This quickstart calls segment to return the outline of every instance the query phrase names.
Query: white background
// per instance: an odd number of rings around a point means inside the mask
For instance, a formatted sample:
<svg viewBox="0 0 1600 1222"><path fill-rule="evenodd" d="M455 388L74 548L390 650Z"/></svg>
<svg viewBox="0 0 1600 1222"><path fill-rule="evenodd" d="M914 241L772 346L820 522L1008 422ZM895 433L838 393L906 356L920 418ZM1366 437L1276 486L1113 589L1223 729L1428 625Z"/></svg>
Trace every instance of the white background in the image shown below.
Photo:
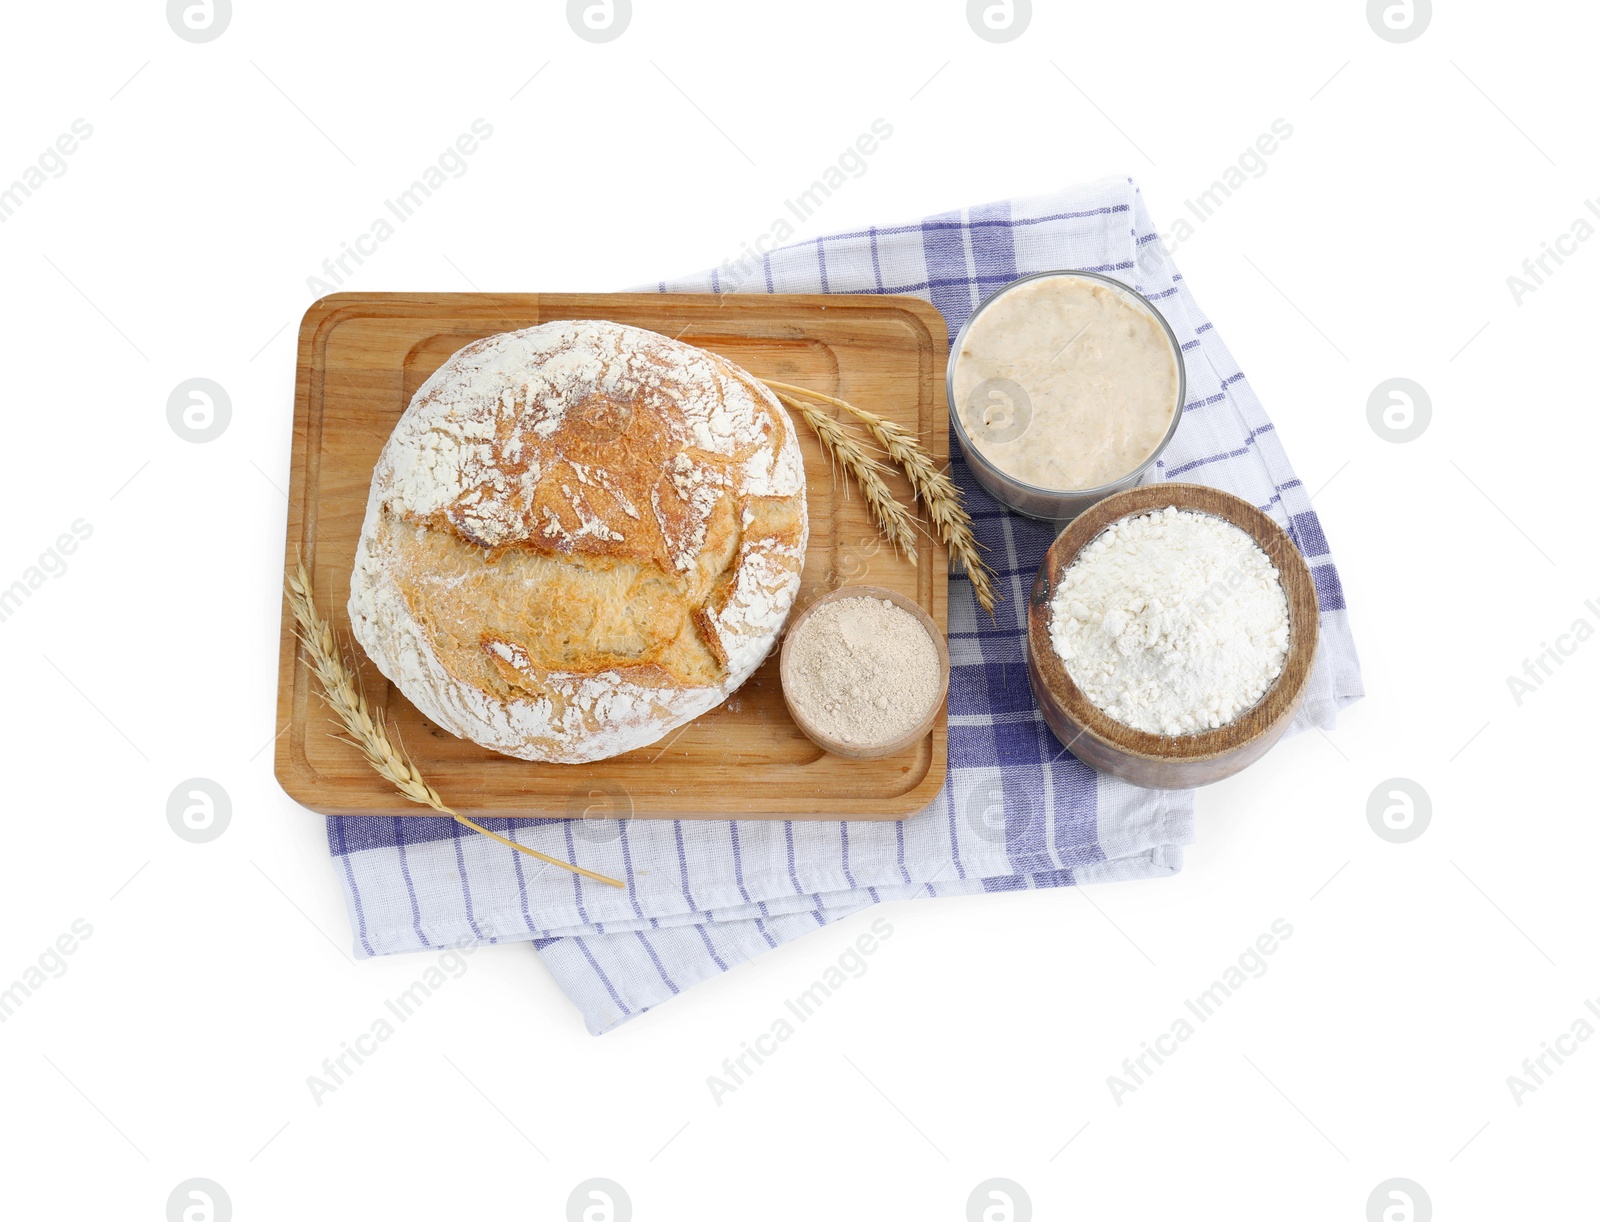
<svg viewBox="0 0 1600 1222"><path fill-rule="evenodd" d="M238 1218L562 1218L572 1186L594 1175L623 1184L638 1218L962 1217L973 1186L994 1175L1022 1184L1038 1217L1363 1219L1373 1186L1399 1175L1423 1185L1439 1219L1573 1217L1591 1189L1600 1039L1586 1044L1518 1106L1505 1081L1597 997L1592 770L1598 643L1588 642L1519 707L1506 679L1581 616L1600 625L1594 525L1594 308L1600 241L1584 245L1519 306L1505 283L1599 193L1591 56L1600 17L1590 5L1443 4L1420 39L1395 46L1372 32L1361 3L1037 4L1030 28L1005 46L979 40L955 0L812 0L804 5L636 0L631 27L606 46L579 40L556 2L238 3L224 36L200 46L176 37L157 2L7 6L0 184L17 176L80 117L94 133L0 228L7 360L0 585L9 584L80 517L94 533L0 629L5 682L7 847L0 864L0 985L22 974L79 917L95 932L0 1028L6 1215L160 1220L173 1186L195 1175L223 1184ZM720 262L770 227L783 205L881 116L894 135L800 231L802 237L1130 173L1163 230L1279 117L1294 134L1175 256L1270 411L1324 522L1344 578L1369 692L1330 736L1308 733L1199 799L1198 841L1169 881L895 906L892 939L748 1084L716 1106L705 1082L864 930L870 915L817 933L594 1040L526 945L491 947L320 1108L305 1081L421 970L414 957L356 963L321 824L276 787L271 753L296 323L315 295L306 281L478 117L495 135L348 283L359 290L613 290ZM1280 916L1295 932L1251 982L1120 1107L1105 1082ZM212 777L232 795L233 824L212 844L185 843L166 825L167 794L190 776ZM199 375L228 389L234 418L216 442L191 445L167 426L168 392ZM1434 419L1420 440L1393 445L1367 425L1368 392L1395 375L1428 389ZM1367 825L1367 795L1396 775L1431 794L1433 823L1411 844L1388 844Z"/></svg>

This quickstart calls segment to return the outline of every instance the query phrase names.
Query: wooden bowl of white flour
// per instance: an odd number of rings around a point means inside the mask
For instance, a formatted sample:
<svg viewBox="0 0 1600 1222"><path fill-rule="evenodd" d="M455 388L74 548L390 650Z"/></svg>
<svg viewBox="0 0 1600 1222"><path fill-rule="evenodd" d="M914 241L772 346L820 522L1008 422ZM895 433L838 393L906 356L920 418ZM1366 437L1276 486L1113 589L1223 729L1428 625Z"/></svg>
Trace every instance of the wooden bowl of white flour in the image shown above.
<svg viewBox="0 0 1600 1222"><path fill-rule="evenodd" d="M1052 544L1038 570L1028 608L1028 677L1051 732L1082 762L1135 784L1152 788L1190 788L1230 777L1259 758L1283 735L1299 707L1317 648L1319 618L1315 587L1308 566L1287 532L1255 506L1213 487L1173 482L1141 486L1109 497L1073 521Z"/></svg>

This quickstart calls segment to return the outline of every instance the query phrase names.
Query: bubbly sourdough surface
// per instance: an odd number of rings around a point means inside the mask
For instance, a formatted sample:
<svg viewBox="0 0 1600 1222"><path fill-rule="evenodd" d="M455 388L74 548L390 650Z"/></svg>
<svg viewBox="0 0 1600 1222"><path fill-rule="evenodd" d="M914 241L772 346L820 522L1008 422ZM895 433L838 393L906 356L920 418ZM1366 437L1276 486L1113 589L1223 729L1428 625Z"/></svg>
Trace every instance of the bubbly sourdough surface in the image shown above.
<svg viewBox="0 0 1600 1222"><path fill-rule="evenodd" d="M1159 446L1178 407L1178 368L1169 335L1144 306L1108 285L1082 276L1060 275L1025 281L995 298L973 320L963 340L954 373L954 390L961 421L974 446L1003 472L1025 483L1052 490L1083 490L1111 484L1137 469Z"/></svg>
<svg viewBox="0 0 1600 1222"><path fill-rule="evenodd" d="M804 469L793 427L784 409L755 378L714 354L644 330L608 322L564 321L482 339L456 353L419 389L382 452L374 476L353 576L349 609L356 637L380 670L440 727L509 755L555 762L585 762L644 746L724 700L766 657L797 592L807 536Z"/></svg>

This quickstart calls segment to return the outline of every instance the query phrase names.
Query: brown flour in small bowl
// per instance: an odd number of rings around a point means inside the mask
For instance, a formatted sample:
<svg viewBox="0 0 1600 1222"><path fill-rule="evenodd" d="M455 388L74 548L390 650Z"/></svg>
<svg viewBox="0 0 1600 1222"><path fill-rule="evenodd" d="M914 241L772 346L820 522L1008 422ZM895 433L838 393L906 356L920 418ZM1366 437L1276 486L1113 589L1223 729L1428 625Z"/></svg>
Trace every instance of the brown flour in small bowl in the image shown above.
<svg viewBox="0 0 1600 1222"><path fill-rule="evenodd" d="M942 673L938 650L918 619L886 599L860 597L835 600L820 608L795 630L789 663L791 671L785 687L789 698L817 730L844 743L865 746L888 743L915 729L939 695Z"/></svg>

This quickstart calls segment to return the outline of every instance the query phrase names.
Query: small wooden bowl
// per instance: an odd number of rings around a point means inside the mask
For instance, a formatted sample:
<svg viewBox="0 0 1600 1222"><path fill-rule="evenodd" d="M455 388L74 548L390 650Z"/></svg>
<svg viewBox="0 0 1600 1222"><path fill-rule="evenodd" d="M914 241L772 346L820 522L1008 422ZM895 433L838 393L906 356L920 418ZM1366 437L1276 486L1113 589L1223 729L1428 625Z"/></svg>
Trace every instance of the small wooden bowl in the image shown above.
<svg viewBox="0 0 1600 1222"><path fill-rule="evenodd" d="M1142 486L1107 497L1073 521L1053 542L1038 570L1028 609L1027 655L1030 684L1047 723L1057 739L1084 763L1139 786L1150 788L1189 788L1213 783L1237 773L1263 755L1285 732L1301 702L1318 643L1319 615L1314 584L1304 558L1286 533L1257 507L1217 489L1195 484L1169 482ZM1061 576L1086 546L1114 521L1170 507L1218 516L1250 534L1278 569L1288 603L1290 624L1289 648L1282 673L1256 705L1225 726L1191 735L1167 736L1137 730L1120 723L1096 707L1078 689L1049 639L1050 602Z"/></svg>
<svg viewBox="0 0 1600 1222"><path fill-rule="evenodd" d="M779 668L785 703L792 718L811 741L829 753L855 760L876 760L897 754L913 745L928 734L945 702L950 674L949 656L945 639L932 617L913 599L894 591L874 586L859 585L842 587L816 598L790 622L781 650ZM925 716L912 730L890 742L869 746L843 742L822 732L796 706L790 695L791 679L791 646L800 628L820 608L832 602L854 598L871 598L889 601L914 616L928 634L936 649L940 673L938 691Z"/></svg>

